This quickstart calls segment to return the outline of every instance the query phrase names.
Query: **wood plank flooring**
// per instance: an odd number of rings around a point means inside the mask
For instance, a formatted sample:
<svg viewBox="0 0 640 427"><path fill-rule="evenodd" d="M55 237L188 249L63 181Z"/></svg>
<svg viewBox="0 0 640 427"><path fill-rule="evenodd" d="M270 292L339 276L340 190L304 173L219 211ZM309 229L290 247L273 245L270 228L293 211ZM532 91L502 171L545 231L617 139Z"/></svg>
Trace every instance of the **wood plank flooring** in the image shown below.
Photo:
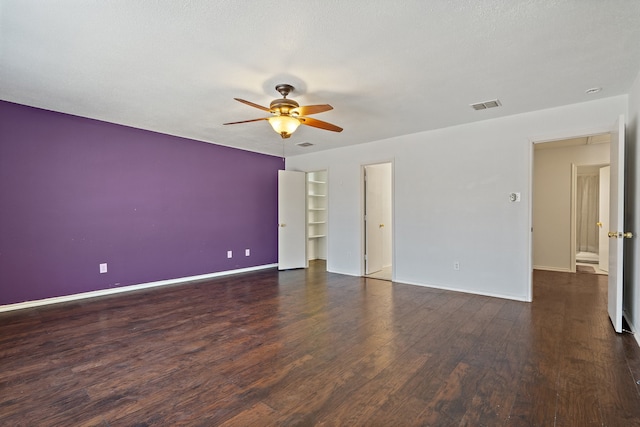
<svg viewBox="0 0 640 427"><path fill-rule="evenodd" d="M606 275L534 272L534 303L525 303L328 273L317 263L309 269L279 272L271 270L206 281L0 314L0 426L149 426L153 425L250 426L340 425L393 426L640 426L640 350L631 335L615 335L606 314Z"/></svg>

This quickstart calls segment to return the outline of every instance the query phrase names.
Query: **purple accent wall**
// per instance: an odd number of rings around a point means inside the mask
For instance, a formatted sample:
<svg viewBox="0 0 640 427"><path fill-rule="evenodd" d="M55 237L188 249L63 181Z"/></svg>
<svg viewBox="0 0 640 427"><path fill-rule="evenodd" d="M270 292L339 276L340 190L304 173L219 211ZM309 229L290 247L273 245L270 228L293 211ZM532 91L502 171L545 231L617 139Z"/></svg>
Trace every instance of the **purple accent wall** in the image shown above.
<svg viewBox="0 0 640 427"><path fill-rule="evenodd" d="M0 101L0 305L115 287L277 263L277 170L283 168L283 160L279 158ZM99 274L99 263L108 263L108 274ZM245 248L251 249L251 257L244 257ZM233 259L227 259L227 250L233 250Z"/></svg>

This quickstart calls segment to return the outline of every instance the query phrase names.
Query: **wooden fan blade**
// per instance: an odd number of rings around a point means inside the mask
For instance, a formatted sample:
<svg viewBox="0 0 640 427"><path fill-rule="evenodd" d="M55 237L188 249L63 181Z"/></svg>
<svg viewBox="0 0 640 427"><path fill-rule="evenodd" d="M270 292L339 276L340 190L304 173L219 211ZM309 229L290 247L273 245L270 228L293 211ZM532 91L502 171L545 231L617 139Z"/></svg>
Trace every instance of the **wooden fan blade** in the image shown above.
<svg viewBox="0 0 640 427"><path fill-rule="evenodd" d="M269 108L253 103L249 101L238 98L234 98L235 100L245 104L259 109L267 112L271 112L271 110Z"/></svg>
<svg viewBox="0 0 640 427"><path fill-rule="evenodd" d="M296 113L300 116L305 116L307 115L320 113L334 109L331 105L325 104L317 105L302 106L295 108L290 112L295 115Z"/></svg>
<svg viewBox="0 0 640 427"><path fill-rule="evenodd" d="M301 124L318 128L331 131L337 132L341 132L343 129L337 126L330 123L311 118L307 117L297 117Z"/></svg>
<svg viewBox="0 0 640 427"><path fill-rule="evenodd" d="M254 119L242 121L225 123L223 125L239 124L244 123L260 121L264 120L268 120L268 118L260 118L258 119Z"/></svg>

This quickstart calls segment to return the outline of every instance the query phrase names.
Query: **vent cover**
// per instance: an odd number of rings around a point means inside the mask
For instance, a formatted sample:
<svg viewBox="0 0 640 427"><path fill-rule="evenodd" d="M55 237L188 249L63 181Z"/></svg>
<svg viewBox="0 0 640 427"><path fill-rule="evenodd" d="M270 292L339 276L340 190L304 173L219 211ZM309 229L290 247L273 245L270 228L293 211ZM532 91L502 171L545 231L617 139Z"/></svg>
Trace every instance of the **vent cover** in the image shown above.
<svg viewBox="0 0 640 427"><path fill-rule="evenodd" d="M307 147L315 145L309 142L300 142L302 143L298 143L295 145L302 147Z"/></svg>
<svg viewBox="0 0 640 427"><path fill-rule="evenodd" d="M502 105L500 101L497 99L493 100L491 100L473 104L471 104L471 107L475 110L482 110L490 108L498 107Z"/></svg>

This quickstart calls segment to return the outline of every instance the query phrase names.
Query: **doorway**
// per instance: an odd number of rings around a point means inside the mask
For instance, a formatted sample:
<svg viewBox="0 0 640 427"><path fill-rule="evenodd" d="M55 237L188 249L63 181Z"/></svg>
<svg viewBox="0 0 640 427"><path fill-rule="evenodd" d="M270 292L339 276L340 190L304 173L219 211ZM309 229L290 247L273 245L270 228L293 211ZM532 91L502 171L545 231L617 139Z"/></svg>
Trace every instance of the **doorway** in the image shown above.
<svg viewBox="0 0 640 427"><path fill-rule="evenodd" d="M600 169L608 164L610 159L611 133L606 133L576 137L537 143L533 145L532 238L534 269L566 272L605 273L599 269L600 249L600 230L606 230L605 225L601 229L597 224L601 222L599 207L599 198ZM578 195L582 191L591 192L592 196ZM591 206L581 213L583 203ZM609 243L605 236L603 243Z"/></svg>
<svg viewBox="0 0 640 427"><path fill-rule="evenodd" d="M316 269L321 268L326 270L327 257L328 225L328 175L327 170L319 170L306 173L307 205L307 257L308 263L313 264Z"/></svg>
<svg viewBox="0 0 640 427"><path fill-rule="evenodd" d="M572 140L586 138L588 144L598 137L607 137L609 141L607 148L608 159L599 162L589 159L571 163L576 164L603 163L608 161L610 169L609 214L609 230L607 234L609 246L607 287L608 287L607 303L608 315L616 332L621 333L623 320L623 301L624 239L633 238L633 232L624 230L625 207L624 200L625 168L625 117L621 113L608 133L578 138ZM540 186L538 180L548 179L549 174L541 173L542 168L537 155L546 150L538 150L544 143L534 143L532 149L532 186L533 190L532 217L532 263L534 269L548 269L539 260L547 261L551 259L540 251L541 232L536 224L545 227L544 215L540 215L541 203L536 199L546 192L555 194L559 192L552 186ZM555 187L560 188L564 187L565 180L557 178ZM552 156L560 158L560 167L567 160L565 156L556 156L554 152ZM557 234L562 238L564 227L556 227ZM561 206L566 198L556 198L557 204ZM556 239L561 254L563 250L562 242ZM570 245L575 249L575 239L569 239ZM590 149L586 157L594 152ZM591 144L592 147L600 145L605 144ZM557 249L546 244L552 250ZM555 271L564 271L561 267ZM529 288L532 292L532 281ZM600 154L604 154L599 147ZM539 190L544 187L544 191ZM577 145L572 143L568 145Z"/></svg>
<svg viewBox="0 0 640 427"><path fill-rule="evenodd" d="M609 188L610 168L608 164L572 166L572 205L573 209L572 220L572 234L575 239L574 248L572 254L572 260L574 264L574 271L588 273L607 274L608 268L608 239L607 232L609 228Z"/></svg>
<svg viewBox="0 0 640 427"><path fill-rule="evenodd" d="M392 173L392 162L363 166L364 207L363 223L364 227L364 276L391 281L393 277L393 237L392 214L393 196Z"/></svg>

